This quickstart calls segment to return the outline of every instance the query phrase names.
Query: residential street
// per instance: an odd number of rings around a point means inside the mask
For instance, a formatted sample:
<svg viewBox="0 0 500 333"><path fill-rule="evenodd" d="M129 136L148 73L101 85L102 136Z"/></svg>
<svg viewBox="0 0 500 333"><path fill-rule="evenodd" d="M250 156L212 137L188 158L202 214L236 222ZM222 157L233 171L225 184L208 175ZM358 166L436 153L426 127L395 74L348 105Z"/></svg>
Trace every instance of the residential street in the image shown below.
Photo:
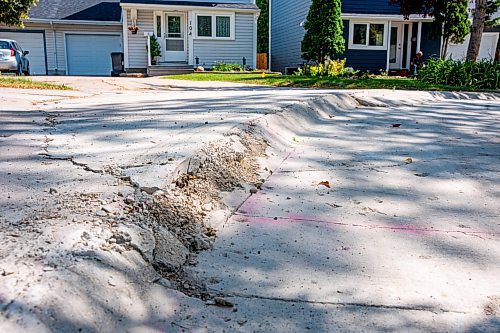
<svg viewBox="0 0 500 333"><path fill-rule="evenodd" d="M0 89L0 279L0 332L270 332L395 331L424 332L496 332L500 331L500 96L493 94L472 94L383 90L353 91L291 89L220 83L148 79L56 77L38 77L34 79L69 84L78 90L58 92Z"/></svg>

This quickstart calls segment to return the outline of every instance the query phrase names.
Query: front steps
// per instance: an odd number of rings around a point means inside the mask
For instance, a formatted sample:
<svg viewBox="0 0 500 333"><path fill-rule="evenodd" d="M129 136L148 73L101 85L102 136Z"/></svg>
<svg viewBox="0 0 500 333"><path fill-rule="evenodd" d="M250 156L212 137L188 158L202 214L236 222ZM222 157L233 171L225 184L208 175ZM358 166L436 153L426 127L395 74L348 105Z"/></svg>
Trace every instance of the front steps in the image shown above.
<svg viewBox="0 0 500 333"><path fill-rule="evenodd" d="M171 75L186 74L194 72L193 66L186 64L175 64L161 63L156 65L148 66L147 72L148 76L166 76Z"/></svg>

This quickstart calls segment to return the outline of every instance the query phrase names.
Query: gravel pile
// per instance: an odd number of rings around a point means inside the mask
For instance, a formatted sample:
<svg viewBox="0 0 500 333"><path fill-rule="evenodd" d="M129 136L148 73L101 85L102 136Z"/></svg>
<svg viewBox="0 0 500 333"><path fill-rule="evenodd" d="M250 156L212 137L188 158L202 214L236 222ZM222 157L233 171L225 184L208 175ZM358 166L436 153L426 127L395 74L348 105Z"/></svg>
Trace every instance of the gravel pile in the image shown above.
<svg viewBox="0 0 500 333"><path fill-rule="evenodd" d="M130 230L116 231L108 241L111 249L121 251L133 248L140 252L147 261L151 263L160 274L172 281L174 287L190 295L205 298L209 298L202 283L186 275L183 266L196 263L196 254L212 247L217 231L206 224L205 220L210 212L224 208L220 195L221 191L230 191L244 183L258 183L259 165L256 158L266 155L267 142L248 130L226 136L224 140L208 144L188 161L186 169L169 188L152 190L137 188L134 196L124 197L125 213L118 218L121 225L130 223L141 228L142 235L138 237L130 236Z"/></svg>

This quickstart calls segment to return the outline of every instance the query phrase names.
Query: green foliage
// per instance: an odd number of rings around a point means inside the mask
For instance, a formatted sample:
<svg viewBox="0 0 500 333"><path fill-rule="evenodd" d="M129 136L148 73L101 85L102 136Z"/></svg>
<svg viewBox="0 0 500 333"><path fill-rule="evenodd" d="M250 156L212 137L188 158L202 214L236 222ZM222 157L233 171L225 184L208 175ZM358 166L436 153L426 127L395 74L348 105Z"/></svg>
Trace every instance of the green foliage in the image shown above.
<svg viewBox="0 0 500 333"><path fill-rule="evenodd" d="M244 69L242 65L234 63L226 63L222 61L218 62L217 62L212 66L212 70L215 71L229 72L230 71L244 71Z"/></svg>
<svg viewBox="0 0 500 333"><path fill-rule="evenodd" d="M308 15L304 27L306 31L301 47L302 53L302 58L309 61L314 61L318 63L323 63L329 58L333 59L335 55L342 54L345 49L345 41L343 37L343 22L341 18L341 0L312 0Z"/></svg>
<svg viewBox="0 0 500 333"><path fill-rule="evenodd" d="M495 16L495 15L500 8L500 0L488 0L487 2L486 15L487 15L486 20L486 26L489 27L493 27L499 25L500 25L500 16L496 17Z"/></svg>
<svg viewBox="0 0 500 333"><path fill-rule="evenodd" d="M419 71L418 80L428 84L435 84L476 89L493 90L500 90L500 62L489 60L484 60L479 62L446 60L436 59L430 59L427 65Z"/></svg>
<svg viewBox="0 0 500 333"><path fill-rule="evenodd" d="M259 53L268 53L269 49L269 0L257 0L257 5L261 11L258 21L257 51Z"/></svg>
<svg viewBox="0 0 500 333"><path fill-rule="evenodd" d="M445 59L447 49L450 41L457 44L463 43L466 37L470 32L471 23L469 20L469 14L468 10L469 4L469 0L465 0L445 1L441 0L435 2L434 15L435 20L433 24L438 36L442 34L443 42L441 53L441 58Z"/></svg>
<svg viewBox="0 0 500 333"><path fill-rule="evenodd" d="M32 6L36 5L39 0L0 0L0 24L4 24L8 26L16 26L23 27L23 20L28 18L28 13Z"/></svg>
<svg viewBox="0 0 500 333"><path fill-rule="evenodd" d="M162 56L161 55L161 48L156 36L152 35L150 39L150 52L151 58L158 57Z"/></svg>
<svg viewBox="0 0 500 333"><path fill-rule="evenodd" d="M341 60L330 60L326 61L326 64L320 63L317 65L307 65L299 69L295 74L297 76L323 77L328 77L332 78L341 77L345 77L349 75L353 75L357 73L351 68L346 67L346 59Z"/></svg>

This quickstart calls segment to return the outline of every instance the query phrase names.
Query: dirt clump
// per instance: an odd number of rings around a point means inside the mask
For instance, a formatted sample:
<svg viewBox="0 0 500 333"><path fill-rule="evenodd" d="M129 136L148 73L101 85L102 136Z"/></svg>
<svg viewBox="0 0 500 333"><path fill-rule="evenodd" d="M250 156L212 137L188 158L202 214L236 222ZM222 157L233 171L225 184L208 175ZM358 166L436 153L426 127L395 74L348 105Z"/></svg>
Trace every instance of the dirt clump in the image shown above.
<svg viewBox="0 0 500 333"><path fill-rule="evenodd" d="M150 232L155 240L155 246L150 255L145 251L138 249L160 274L173 282L173 286L189 295L209 298L202 283L187 275L182 267L196 263L196 253L210 249L215 241L216 231L204 222L210 212L225 208L220 195L221 191L230 191L244 183L257 183L259 167L257 157L264 156L268 143L248 130L229 135L221 141L208 144L188 161L186 171L179 176L169 188L161 189L149 194L137 187L134 198L125 198L126 209L129 213L125 222L131 222Z"/></svg>

